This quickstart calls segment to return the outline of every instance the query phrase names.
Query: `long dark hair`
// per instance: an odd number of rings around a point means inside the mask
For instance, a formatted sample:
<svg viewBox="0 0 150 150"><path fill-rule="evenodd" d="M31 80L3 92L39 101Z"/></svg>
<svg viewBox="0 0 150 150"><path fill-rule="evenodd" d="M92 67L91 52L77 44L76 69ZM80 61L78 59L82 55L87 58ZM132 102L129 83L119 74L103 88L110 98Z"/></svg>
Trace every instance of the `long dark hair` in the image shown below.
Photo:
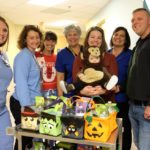
<svg viewBox="0 0 150 150"><path fill-rule="evenodd" d="M51 31L47 31L45 34L44 41L47 40L51 40L57 43L57 35L55 33ZM45 48L44 43L43 41L41 48L41 51L44 51ZM51 51L54 52L54 51L55 50Z"/></svg>
<svg viewBox="0 0 150 150"><path fill-rule="evenodd" d="M105 39L104 30L101 28L97 26L93 27L91 27L87 33L85 39L84 44L84 48L87 49L88 49L89 46L88 41L90 34L92 31L99 31L102 35L102 43L100 47L101 53L105 52L107 49L107 45Z"/></svg>

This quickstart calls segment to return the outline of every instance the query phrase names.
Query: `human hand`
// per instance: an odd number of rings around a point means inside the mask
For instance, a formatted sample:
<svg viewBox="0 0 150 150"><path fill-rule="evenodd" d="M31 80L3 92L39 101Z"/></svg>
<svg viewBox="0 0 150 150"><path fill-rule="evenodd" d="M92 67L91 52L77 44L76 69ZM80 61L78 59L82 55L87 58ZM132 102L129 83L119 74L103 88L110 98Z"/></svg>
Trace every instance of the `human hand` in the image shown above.
<svg viewBox="0 0 150 150"><path fill-rule="evenodd" d="M92 96L94 92L94 88L91 86L86 86L79 92L83 95L88 96Z"/></svg>
<svg viewBox="0 0 150 150"><path fill-rule="evenodd" d="M96 87L91 86L87 86L83 88L80 92L82 95L89 96L94 96L103 94L107 91L104 89L100 86L94 86Z"/></svg>
<svg viewBox="0 0 150 150"><path fill-rule="evenodd" d="M106 89L105 89L100 86L95 86L94 88L96 95L102 95L106 93Z"/></svg>
<svg viewBox="0 0 150 150"><path fill-rule="evenodd" d="M150 120L150 106L146 106L144 112L144 118Z"/></svg>
<svg viewBox="0 0 150 150"><path fill-rule="evenodd" d="M120 87L121 86L117 85L115 86L110 90L113 91L116 93L120 92Z"/></svg>

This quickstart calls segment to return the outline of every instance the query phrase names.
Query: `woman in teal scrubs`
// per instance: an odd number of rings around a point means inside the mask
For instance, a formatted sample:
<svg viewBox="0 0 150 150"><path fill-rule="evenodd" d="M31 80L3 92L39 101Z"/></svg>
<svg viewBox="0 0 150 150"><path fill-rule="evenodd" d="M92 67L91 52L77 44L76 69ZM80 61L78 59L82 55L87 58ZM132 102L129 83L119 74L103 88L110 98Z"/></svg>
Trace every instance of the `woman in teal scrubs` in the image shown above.
<svg viewBox="0 0 150 150"><path fill-rule="evenodd" d="M6 55L1 49L6 42L7 42L9 34L9 28L7 23L4 18L0 16L0 149L7 150L12 150L13 148L13 136L6 135L6 128L11 126L10 116L8 110L6 106L6 102L7 88L9 85L12 78L12 71L8 62L7 56Z"/></svg>

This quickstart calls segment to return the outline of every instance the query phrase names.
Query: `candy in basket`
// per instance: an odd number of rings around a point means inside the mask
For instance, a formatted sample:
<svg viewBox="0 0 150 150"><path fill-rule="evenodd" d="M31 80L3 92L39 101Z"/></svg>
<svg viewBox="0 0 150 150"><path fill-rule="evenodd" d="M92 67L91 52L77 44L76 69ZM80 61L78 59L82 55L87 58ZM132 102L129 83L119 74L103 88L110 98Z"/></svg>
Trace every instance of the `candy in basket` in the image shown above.
<svg viewBox="0 0 150 150"><path fill-rule="evenodd" d="M95 104L95 110L92 110L84 115L85 120L84 137L86 139L98 141L102 142L106 142L110 136L113 130L117 128L116 117L117 113L116 104L112 103L113 104L107 103L105 104Z"/></svg>

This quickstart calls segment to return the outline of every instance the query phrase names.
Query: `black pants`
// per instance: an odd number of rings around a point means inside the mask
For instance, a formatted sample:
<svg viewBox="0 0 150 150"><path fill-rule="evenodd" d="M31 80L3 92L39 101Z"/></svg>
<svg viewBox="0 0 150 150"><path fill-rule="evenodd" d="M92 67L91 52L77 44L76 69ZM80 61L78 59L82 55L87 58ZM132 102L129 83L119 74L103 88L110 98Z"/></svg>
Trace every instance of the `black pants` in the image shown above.
<svg viewBox="0 0 150 150"><path fill-rule="evenodd" d="M18 100L17 100L12 96L11 95L10 102L10 109L13 116L15 120L15 124L17 125L21 123L21 106ZM31 145L32 145L32 138L30 137L22 137L22 150L25 150L25 148L28 144ZM18 150L18 142L16 139L14 150Z"/></svg>
<svg viewBox="0 0 150 150"><path fill-rule="evenodd" d="M123 146L122 150L130 150L131 148L132 138L131 129L131 125L128 114L129 109L129 105L128 102L123 102L121 103L117 103L118 109L119 107L119 112L117 116L117 117L122 118L123 118L123 125L124 129L123 136Z"/></svg>

